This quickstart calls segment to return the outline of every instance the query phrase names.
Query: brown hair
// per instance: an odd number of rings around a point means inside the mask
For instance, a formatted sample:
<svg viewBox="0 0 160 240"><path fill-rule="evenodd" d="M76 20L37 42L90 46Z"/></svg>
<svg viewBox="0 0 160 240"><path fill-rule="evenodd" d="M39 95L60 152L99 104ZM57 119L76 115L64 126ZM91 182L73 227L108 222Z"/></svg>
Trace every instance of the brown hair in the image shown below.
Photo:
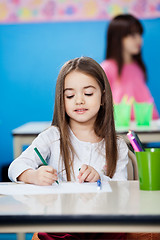
<svg viewBox="0 0 160 240"><path fill-rule="evenodd" d="M108 28L107 37L106 59L114 59L117 63L119 76L121 72L124 62L123 63L122 50L122 39L127 36L136 33L138 33L142 35L143 31L143 28L139 20L133 16L129 14L123 14L115 17L110 23ZM146 73L146 69L142 59L141 52L139 54L135 55L133 55L133 58L141 68L145 75L145 79L147 79Z"/></svg>
<svg viewBox="0 0 160 240"><path fill-rule="evenodd" d="M65 112L64 97L64 85L65 77L72 71L79 71L91 76L97 81L100 87L102 95L102 105L98 113L97 118L95 122L94 127L95 132L99 137L104 138L105 142L106 151L107 171L107 176L112 177L115 171L117 160L117 148L115 127L113 113L113 103L111 89L108 80L104 71L100 65L96 61L91 58L87 57L76 58L71 60L64 64L64 65L61 69L57 79L56 90L55 103L53 119L52 124L58 127L60 132L60 149L65 168L66 169L67 179L69 182L71 179L71 174L73 171L73 167L74 151L69 135L69 118Z"/></svg>

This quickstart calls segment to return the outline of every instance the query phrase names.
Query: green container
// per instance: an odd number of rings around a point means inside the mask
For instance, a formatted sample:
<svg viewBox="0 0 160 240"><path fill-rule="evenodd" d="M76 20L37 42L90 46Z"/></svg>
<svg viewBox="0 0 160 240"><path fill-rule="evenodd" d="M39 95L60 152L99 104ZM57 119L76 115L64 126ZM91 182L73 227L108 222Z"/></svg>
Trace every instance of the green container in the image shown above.
<svg viewBox="0 0 160 240"><path fill-rule="evenodd" d="M134 110L135 118L137 126L149 126L152 119L153 108L153 104L151 103L139 103L135 102L134 105Z"/></svg>
<svg viewBox="0 0 160 240"><path fill-rule="evenodd" d="M114 104L114 115L115 123L116 127L128 127L130 125L131 113L131 105L129 104L124 103L120 103L118 104Z"/></svg>
<svg viewBox="0 0 160 240"><path fill-rule="evenodd" d="M143 190L160 190L160 148L149 148L144 150L146 151L144 152L135 152L137 160L138 166L138 170L140 189Z"/></svg>

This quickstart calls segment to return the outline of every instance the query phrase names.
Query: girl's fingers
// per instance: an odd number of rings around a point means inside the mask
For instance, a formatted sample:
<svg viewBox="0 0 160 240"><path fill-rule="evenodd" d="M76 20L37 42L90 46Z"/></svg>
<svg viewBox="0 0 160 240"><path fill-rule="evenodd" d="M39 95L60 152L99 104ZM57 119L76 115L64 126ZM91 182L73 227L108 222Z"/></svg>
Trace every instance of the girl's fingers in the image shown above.
<svg viewBox="0 0 160 240"><path fill-rule="evenodd" d="M82 165L78 178L79 178L79 182L83 182L85 181L89 182L93 182L97 181L100 177L97 171L92 167L84 164L85 165Z"/></svg>
<svg viewBox="0 0 160 240"><path fill-rule="evenodd" d="M46 185L51 185L58 179L57 176L53 175L54 176L45 176L47 175L43 176L43 183Z"/></svg>
<svg viewBox="0 0 160 240"><path fill-rule="evenodd" d="M53 174L57 175L57 170L54 169L50 166L46 166L45 170L48 172L49 172Z"/></svg>
<svg viewBox="0 0 160 240"><path fill-rule="evenodd" d="M43 182L44 187L45 186L50 185L52 185L54 181L50 181L45 179Z"/></svg>
<svg viewBox="0 0 160 240"><path fill-rule="evenodd" d="M91 172L89 168L85 170L85 171L81 176L79 180L81 181L79 182L84 182L88 176Z"/></svg>
<svg viewBox="0 0 160 240"><path fill-rule="evenodd" d="M89 165L83 164L81 168L80 169L79 174L81 175L87 170L88 166Z"/></svg>
<svg viewBox="0 0 160 240"><path fill-rule="evenodd" d="M85 180L85 181L90 182L92 182L95 177L95 172L91 172L87 177Z"/></svg>
<svg viewBox="0 0 160 240"><path fill-rule="evenodd" d="M40 175L43 174L45 174L47 176L48 175L49 177L49 175L53 177L54 176L52 175L57 176L57 170L52 168L51 166L42 166L39 168L38 168L37 172L38 171Z"/></svg>
<svg viewBox="0 0 160 240"><path fill-rule="evenodd" d="M99 174L98 174L94 175L94 176L91 181L92 182L96 182L99 178L100 180L100 178Z"/></svg>
<svg viewBox="0 0 160 240"><path fill-rule="evenodd" d="M84 163L80 169L79 167L79 174L77 178L80 179L81 179L81 177L85 171L88 167L89 166L85 164Z"/></svg>
<svg viewBox="0 0 160 240"><path fill-rule="evenodd" d="M53 169L53 173L56 177L57 175L57 170L55 169Z"/></svg>
<svg viewBox="0 0 160 240"><path fill-rule="evenodd" d="M54 181L50 179L48 179L44 177L41 177L43 178L37 179L36 185L40 185L44 186L48 185L52 185Z"/></svg>
<svg viewBox="0 0 160 240"><path fill-rule="evenodd" d="M90 182L96 182L99 178L100 180L100 177L96 170L93 169L86 179L85 181Z"/></svg>
<svg viewBox="0 0 160 240"><path fill-rule="evenodd" d="M50 166L44 166L40 167L37 171L38 175L37 174L37 179L38 185L51 185L58 179L57 175L57 171Z"/></svg>
<svg viewBox="0 0 160 240"><path fill-rule="evenodd" d="M56 178L57 181L57 174L54 174L49 172L45 172L45 176L49 178Z"/></svg>

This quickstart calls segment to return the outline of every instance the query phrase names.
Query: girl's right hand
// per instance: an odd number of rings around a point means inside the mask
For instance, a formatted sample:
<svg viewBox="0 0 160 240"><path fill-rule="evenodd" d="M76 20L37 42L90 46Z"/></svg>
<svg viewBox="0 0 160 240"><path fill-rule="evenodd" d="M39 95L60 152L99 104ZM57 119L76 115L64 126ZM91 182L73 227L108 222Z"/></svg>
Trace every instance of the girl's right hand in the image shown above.
<svg viewBox="0 0 160 240"><path fill-rule="evenodd" d="M57 179L58 181L57 172L57 171L50 166L42 166L37 169L38 170L29 169L25 171L18 177L18 181L22 181L26 183L30 183L32 184L44 186L47 185L52 185Z"/></svg>
<svg viewBox="0 0 160 240"><path fill-rule="evenodd" d="M91 166L84 164L83 164L79 172L78 178L80 183L85 182L83 181L88 182L96 182L99 178L100 180L100 176L98 172Z"/></svg>

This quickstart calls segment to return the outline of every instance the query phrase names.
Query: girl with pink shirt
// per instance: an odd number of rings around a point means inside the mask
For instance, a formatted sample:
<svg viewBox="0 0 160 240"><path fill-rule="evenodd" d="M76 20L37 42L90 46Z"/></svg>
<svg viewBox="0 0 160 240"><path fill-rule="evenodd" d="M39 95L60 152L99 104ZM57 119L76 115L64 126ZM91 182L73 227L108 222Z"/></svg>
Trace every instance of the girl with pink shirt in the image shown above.
<svg viewBox="0 0 160 240"><path fill-rule="evenodd" d="M141 54L142 38L143 28L139 20L131 15L127 14L123 14L116 17L111 21L108 28L107 39L106 59L101 64L109 80L112 91L114 102L116 103L120 103L124 95L126 95L130 98L133 97L136 102L154 102L153 98L146 84L147 77L145 65L144 65ZM154 104L153 115L153 119L158 119L159 115L157 111L156 106ZM133 108L131 114L131 119L134 119L134 113Z"/></svg>

